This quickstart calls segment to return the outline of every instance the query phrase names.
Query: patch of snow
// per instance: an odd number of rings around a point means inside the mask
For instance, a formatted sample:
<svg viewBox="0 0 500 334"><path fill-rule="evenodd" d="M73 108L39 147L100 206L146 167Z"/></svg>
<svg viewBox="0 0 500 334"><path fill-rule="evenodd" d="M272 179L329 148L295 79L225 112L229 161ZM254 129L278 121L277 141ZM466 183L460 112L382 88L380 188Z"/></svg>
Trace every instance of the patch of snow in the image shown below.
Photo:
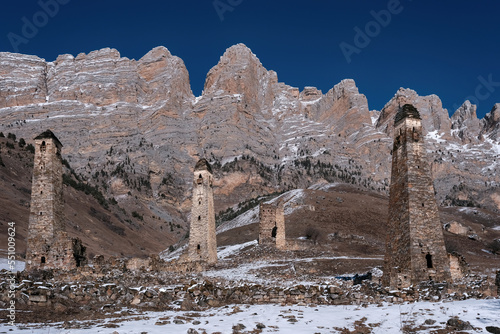
<svg viewBox="0 0 500 334"><path fill-rule="evenodd" d="M184 245L171 252L167 249L161 252L160 254L160 258L166 261L177 259L178 259L187 247L187 244Z"/></svg>
<svg viewBox="0 0 500 334"><path fill-rule="evenodd" d="M317 190L328 191L329 189L337 187L341 183L318 183L310 186L308 189Z"/></svg>
<svg viewBox="0 0 500 334"><path fill-rule="evenodd" d="M0 270L5 270L9 271L10 270L8 258L0 258ZM23 271L25 268L25 262L20 260L15 260L15 270L12 272Z"/></svg>
<svg viewBox="0 0 500 334"><path fill-rule="evenodd" d="M314 104L318 102L323 98L321 97L319 98L314 100L308 101L300 101L301 104L305 106Z"/></svg>
<svg viewBox="0 0 500 334"><path fill-rule="evenodd" d="M233 245L228 246L218 247L217 254L218 260L223 259L239 252L243 249L249 246L255 245L259 244L258 243L257 239L252 241L241 244Z"/></svg>
<svg viewBox="0 0 500 334"><path fill-rule="evenodd" d="M466 214L470 214L473 213L471 214L477 213L477 209L472 207L460 207L458 210L461 212L468 213Z"/></svg>
<svg viewBox="0 0 500 334"><path fill-rule="evenodd" d="M193 104L194 105L198 103L202 98L204 96L200 95L202 96L195 97Z"/></svg>
<svg viewBox="0 0 500 334"><path fill-rule="evenodd" d="M376 333L386 333L391 334L402 333L404 325L410 325L413 329L423 325L429 328L424 331L429 333L431 329L424 324L425 320L433 320L436 328L445 328L446 321L454 316L468 322L482 332L486 332L484 328L488 326L498 326L498 314L500 310L500 299L487 299L479 300L469 299L464 301L444 302L433 302L429 301L399 304L371 304L364 307L357 305L319 305L312 307L293 305L284 306L273 304L251 305L238 305L239 311L234 313L235 305L213 308L203 311L198 311L198 316L193 317L192 311L167 310L160 312L151 311L140 314L120 315L101 320L81 321L81 328L71 328L71 334L84 334L90 331L94 333L109 333L114 330L103 328L105 324L115 324L120 327L115 330L120 333L137 333L146 332L150 334L169 333L186 333L191 327L200 332L214 333L212 332L232 333L234 324L242 324L249 330L254 330L259 322L265 325L265 332L284 333L311 333L316 332L325 333L340 332L339 328L355 332L355 322L361 322ZM18 324L28 332L59 334L68 333L63 322L49 324ZM157 325L160 320L167 318L173 321L176 317L195 318L178 324L171 321L167 324ZM1 331L17 330L3 322L0 326ZM198 326L193 324L194 320L201 322Z"/></svg>
<svg viewBox="0 0 500 334"><path fill-rule="evenodd" d="M235 158L238 159L238 160L242 158L242 155L235 155L237 156L232 156L224 158L221 163L222 166L226 165L226 164L231 162L234 161Z"/></svg>
<svg viewBox="0 0 500 334"><path fill-rule="evenodd" d="M496 154L500 154L500 143L494 141L490 138L485 138L485 142L489 143L491 146L491 150Z"/></svg>
<svg viewBox="0 0 500 334"><path fill-rule="evenodd" d="M247 211L230 221L226 222L218 227L216 232L219 234L232 229L243 226L259 222L259 206Z"/></svg>
<svg viewBox="0 0 500 334"><path fill-rule="evenodd" d="M383 276L383 272L380 268L376 267L375 267L370 270L370 271L374 277L381 277Z"/></svg>
<svg viewBox="0 0 500 334"><path fill-rule="evenodd" d="M442 139L443 133L438 134L438 130L436 130L434 131L428 132L426 136L426 140L432 140L437 142L440 143L446 142L446 140Z"/></svg>

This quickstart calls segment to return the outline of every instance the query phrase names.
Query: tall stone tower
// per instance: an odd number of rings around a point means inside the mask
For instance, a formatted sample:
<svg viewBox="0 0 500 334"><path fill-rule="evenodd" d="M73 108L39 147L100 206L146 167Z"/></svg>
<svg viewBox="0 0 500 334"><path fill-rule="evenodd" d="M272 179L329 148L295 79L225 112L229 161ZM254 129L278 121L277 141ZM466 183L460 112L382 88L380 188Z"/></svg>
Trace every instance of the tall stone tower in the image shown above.
<svg viewBox="0 0 500 334"><path fill-rule="evenodd" d="M69 239L65 231L62 176L63 174L61 152L62 145L55 135L49 130L35 137L35 151L32 186L32 190L27 243L26 264L27 269L41 268L48 269L70 269L85 263L85 249L79 239Z"/></svg>
<svg viewBox="0 0 500 334"><path fill-rule="evenodd" d="M395 288L401 288L428 280L443 282L451 280L450 269L441 226L430 167L427 159L420 115L416 107L406 103L398 112L395 117L394 142L393 146L388 227L382 284Z"/></svg>
<svg viewBox="0 0 500 334"><path fill-rule="evenodd" d="M190 233L188 251L188 256L190 261L201 261L210 264L215 264L217 261L217 251L215 225L215 214L213 200L213 178L211 166L206 159L202 159L197 162L194 171L193 194L192 203Z"/></svg>
<svg viewBox="0 0 500 334"><path fill-rule="evenodd" d="M262 203L261 202L259 210L259 244L266 245L275 245L278 249L282 249L286 248L285 228L284 213L284 208L282 203L278 203L278 205Z"/></svg>

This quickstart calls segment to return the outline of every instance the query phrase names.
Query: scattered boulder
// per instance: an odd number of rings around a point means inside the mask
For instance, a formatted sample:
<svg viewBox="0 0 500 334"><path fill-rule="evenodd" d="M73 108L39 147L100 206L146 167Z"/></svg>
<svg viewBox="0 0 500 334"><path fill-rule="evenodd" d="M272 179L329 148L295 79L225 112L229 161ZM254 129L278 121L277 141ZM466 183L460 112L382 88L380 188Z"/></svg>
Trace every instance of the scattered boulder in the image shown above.
<svg viewBox="0 0 500 334"><path fill-rule="evenodd" d="M485 328L487 332L495 334L500 334L500 327L490 326L488 326Z"/></svg>
<svg viewBox="0 0 500 334"><path fill-rule="evenodd" d="M469 322L461 320L457 317L451 317L447 322L447 326L452 328L452 329L460 331L465 330L469 330L473 329L473 328Z"/></svg>
<svg viewBox="0 0 500 334"><path fill-rule="evenodd" d="M451 222L444 225L444 229L449 232L455 234L459 235L466 236L470 235L473 231L468 227L458 222L454 221Z"/></svg>
<svg viewBox="0 0 500 334"><path fill-rule="evenodd" d="M233 326L232 329L233 329L233 333L236 332L240 331L246 328L246 326L240 323L237 323L239 324Z"/></svg>

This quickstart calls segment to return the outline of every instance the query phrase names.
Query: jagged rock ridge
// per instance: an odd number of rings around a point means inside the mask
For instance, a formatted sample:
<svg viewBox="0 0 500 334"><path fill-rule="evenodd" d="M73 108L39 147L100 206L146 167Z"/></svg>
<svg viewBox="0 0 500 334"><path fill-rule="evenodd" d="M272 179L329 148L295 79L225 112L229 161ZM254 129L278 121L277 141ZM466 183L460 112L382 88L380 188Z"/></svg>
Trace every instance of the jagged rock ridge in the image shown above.
<svg viewBox="0 0 500 334"><path fill-rule="evenodd" d="M370 111L367 100L351 79L342 80L325 94L312 86L301 90L279 82L276 72L265 69L257 57L242 43L229 48L208 73L202 96L193 97L185 64L163 47L155 48L138 61L124 58L115 49L104 49L76 56L61 55L52 63L34 56L0 53L0 131L13 133L28 140L48 128L54 130L64 144L63 155L86 181L98 186L123 207L133 207L140 213L185 226L190 206L191 173L196 161L205 156L213 165L216 178L215 205L218 211L261 194L299 187L303 188L321 180L346 182L386 192L390 174L390 154L392 146L392 123L399 106L412 102L421 114L439 202L449 204L461 198L500 211L499 168L499 103L481 120L477 119L474 106L467 102L450 118L437 95L420 96L413 90L401 88L381 111ZM159 227L159 221L144 218L148 223Z"/></svg>

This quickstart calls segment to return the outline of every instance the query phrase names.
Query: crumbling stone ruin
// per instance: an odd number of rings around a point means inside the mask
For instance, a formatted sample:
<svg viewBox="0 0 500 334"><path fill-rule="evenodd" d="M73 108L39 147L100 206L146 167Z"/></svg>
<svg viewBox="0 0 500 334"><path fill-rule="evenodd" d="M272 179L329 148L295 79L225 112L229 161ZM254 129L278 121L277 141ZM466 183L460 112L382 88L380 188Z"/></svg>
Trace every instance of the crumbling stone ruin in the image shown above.
<svg viewBox="0 0 500 334"><path fill-rule="evenodd" d="M451 279L454 281L462 278L471 273L469 266L464 256L456 252L450 252L452 253L448 253L448 256L450 265L450 269Z"/></svg>
<svg viewBox="0 0 500 334"><path fill-rule="evenodd" d="M61 153L62 144L51 131L47 130L34 138L35 144L35 152L33 174L31 202L29 221L26 260L26 269L62 269L67 270L84 265L87 261L84 247L79 239L70 239L65 231L62 174L63 176Z"/></svg>
<svg viewBox="0 0 500 334"><path fill-rule="evenodd" d="M445 247L443 234L439 217L432 178L425 147L420 114L414 106L406 103L396 114L394 124L394 141L392 153L392 168L389 207L388 229L384 265L384 272L382 283L393 288L402 288L417 284L423 281L450 282L451 278L449 261Z"/></svg>
<svg viewBox="0 0 500 334"><path fill-rule="evenodd" d="M275 245L278 249L282 249L286 248L285 228L284 207L282 203L272 204L261 203L259 210L259 244L264 245Z"/></svg>
<svg viewBox="0 0 500 334"><path fill-rule="evenodd" d="M496 274L495 280L495 284L497 288L497 292L500 296L500 270L498 270Z"/></svg>
<svg viewBox="0 0 500 334"><path fill-rule="evenodd" d="M193 262L200 261L210 264L215 264L217 261L217 251L215 225L215 215L213 199L213 179L212 168L206 159L202 159L197 162L194 169L193 192L190 229L188 251L188 259Z"/></svg>

